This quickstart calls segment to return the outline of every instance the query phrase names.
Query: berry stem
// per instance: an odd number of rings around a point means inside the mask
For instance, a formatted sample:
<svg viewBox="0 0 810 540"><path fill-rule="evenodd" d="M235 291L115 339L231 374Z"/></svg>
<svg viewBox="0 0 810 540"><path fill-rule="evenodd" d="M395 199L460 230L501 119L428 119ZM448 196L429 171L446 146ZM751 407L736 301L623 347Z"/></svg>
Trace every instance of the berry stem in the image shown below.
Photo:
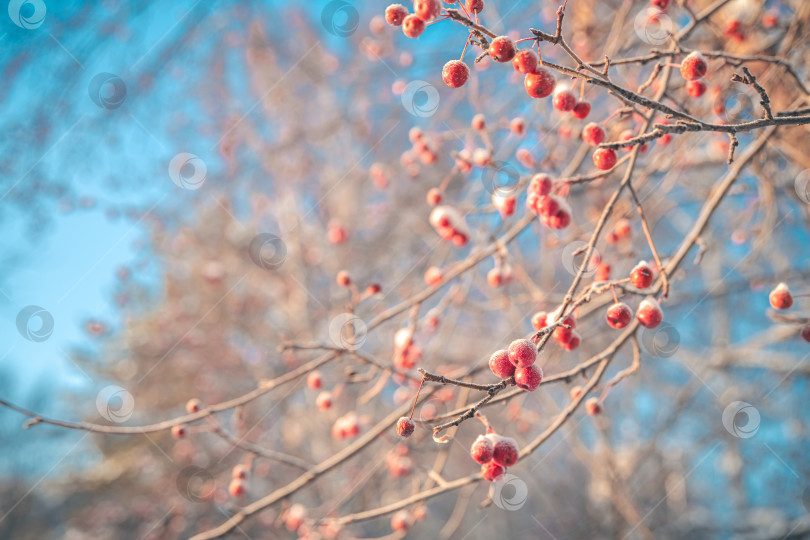
<svg viewBox="0 0 810 540"><path fill-rule="evenodd" d="M612 283L611 285L611 290L614 300L615 303L620 303L616 294L615 287Z"/></svg>
<svg viewBox="0 0 810 540"><path fill-rule="evenodd" d="M413 404L412 410L410 414L409 419L412 419L415 411L415 407L417 403L419 395L423 386L425 381L425 377L423 376Z"/></svg>
<svg viewBox="0 0 810 540"><path fill-rule="evenodd" d="M470 42L470 39L472 36L471 32L468 36L463 49L460 57L460 61L463 61L466 51Z"/></svg>

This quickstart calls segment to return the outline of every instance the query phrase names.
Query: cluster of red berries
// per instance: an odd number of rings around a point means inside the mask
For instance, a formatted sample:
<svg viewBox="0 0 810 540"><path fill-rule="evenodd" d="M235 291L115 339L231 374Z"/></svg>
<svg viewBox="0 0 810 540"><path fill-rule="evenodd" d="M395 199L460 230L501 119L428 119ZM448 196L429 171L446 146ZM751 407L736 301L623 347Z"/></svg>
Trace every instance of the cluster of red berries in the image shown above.
<svg viewBox="0 0 810 540"><path fill-rule="evenodd" d="M659 303L654 298L646 298L640 302L636 315L641 325L649 329L659 326L663 318L663 313ZM607 309L606 320L609 326L618 329L623 329L630 323L633 317L633 313L631 309L626 303L617 301ZM647 289L653 282L653 271L646 261L640 261L631 271L630 280L633 285L640 289Z"/></svg>
<svg viewBox="0 0 810 540"><path fill-rule="evenodd" d="M505 468L513 465L518 461L519 453L517 444L514 439L497 434L489 427L486 435L479 435L472 445L470 451L471 456L475 462L481 464L481 472L484 479L491 482L498 480L505 473Z"/></svg>
<svg viewBox="0 0 810 540"><path fill-rule="evenodd" d="M577 348L581 342L581 336L576 330L576 319L572 313L562 321L561 325L555 328L552 335L553 339L559 343L566 350L571 351ZM542 330L556 323L561 314L559 308L553 312L547 313L544 311L540 311L534 314L532 318L532 325L535 330Z"/></svg>
<svg viewBox="0 0 810 540"><path fill-rule="evenodd" d="M490 370L498 377L502 379L514 377L516 385L526 391L533 391L539 386L542 380L543 372L535 363L537 356L536 346L532 341L525 339L519 339L512 342L506 350L501 350L494 352L489 361Z"/></svg>
<svg viewBox="0 0 810 540"><path fill-rule="evenodd" d="M393 26L402 26L403 32L407 37L416 38L420 36L424 30L426 22L436 18L442 9L439 0L416 0L414 3L414 13L410 15L407 8L400 4L392 4L387 7L385 11L385 18L387 23Z"/></svg>
<svg viewBox="0 0 810 540"><path fill-rule="evenodd" d="M573 116L579 119L584 119L589 115L591 108L590 102L584 101L578 101L572 91L565 85L559 85L555 90L552 100L552 104L555 109L562 112L571 112Z"/></svg>
<svg viewBox="0 0 810 540"><path fill-rule="evenodd" d="M357 436L360 431L360 422L357 414L353 412L349 412L336 420L332 428L332 436L336 439L351 438Z"/></svg>
<svg viewBox="0 0 810 540"><path fill-rule="evenodd" d="M514 276L512 268L510 264L499 259L496 259L495 267L490 270L487 274L487 281L490 286L494 288L500 287L509 283L513 280Z"/></svg>
<svg viewBox="0 0 810 540"><path fill-rule="evenodd" d="M393 363L395 367L406 370L413 368L422 357L422 350L414 341L413 336L413 332L409 327L398 329L394 336L394 350Z"/></svg>
<svg viewBox="0 0 810 540"><path fill-rule="evenodd" d="M459 247L466 245L470 237L470 232L464 218L459 211L450 206L445 205L443 206L437 206L430 214L429 221L443 239L451 241L455 245Z"/></svg>
<svg viewBox="0 0 810 540"><path fill-rule="evenodd" d="M532 177L527 188L527 205L530 210L539 216L542 224L550 228L557 229L564 229L571 223L572 215L572 211L566 200L561 197L551 194L553 184L551 179L547 174L538 173Z"/></svg>
<svg viewBox="0 0 810 540"><path fill-rule="evenodd" d="M237 498L245 494L247 486L247 477L249 472L249 468L241 464L235 466L232 470L232 479L228 487L228 492L232 497Z"/></svg>
<svg viewBox="0 0 810 540"><path fill-rule="evenodd" d="M786 310L792 307L794 302L794 299L787 284L781 281L770 293L769 296L770 305L775 309L780 310ZM802 328L800 335L805 341L810 342L810 322Z"/></svg>
<svg viewBox="0 0 810 540"><path fill-rule="evenodd" d="M601 401L595 397L589 397L585 403L585 408L588 415L595 416L601 414L602 410ZM583 390L581 386L575 386L570 389L570 396L572 400L578 399L582 394Z"/></svg>
<svg viewBox="0 0 810 540"><path fill-rule="evenodd" d="M687 93L692 97L700 97L705 93L707 86L703 79L708 70L708 64L704 55L698 51L694 51L682 59L680 70L682 77L687 81L686 86Z"/></svg>

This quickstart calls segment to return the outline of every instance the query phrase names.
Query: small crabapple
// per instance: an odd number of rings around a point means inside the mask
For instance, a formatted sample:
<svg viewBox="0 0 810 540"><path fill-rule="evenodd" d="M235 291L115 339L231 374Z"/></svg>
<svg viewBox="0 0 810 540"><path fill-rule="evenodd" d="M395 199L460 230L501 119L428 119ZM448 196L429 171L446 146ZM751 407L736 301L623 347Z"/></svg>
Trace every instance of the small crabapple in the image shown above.
<svg viewBox="0 0 810 540"><path fill-rule="evenodd" d="M414 14L412 14L405 17L402 24L403 33L410 38L417 38L422 34L425 28L425 22Z"/></svg>
<svg viewBox="0 0 810 540"><path fill-rule="evenodd" d="M470 452L471 456L476 463L483 464L489 462L493 456L493 445L490 439L483 435L479 435L472 445Z"/></svg>
<svg viewBox="0 0 810 540"><path fill-rule="evenodd" d="M302 526L307 514L307 509L301 503L296 503L291 505L286 514L285 519L285 527L290 531L296 531Z"/></svg>
<svg viewBox="0 0 810 540"><path fill-rule="evenodd" d="M617 155L615 150L607 148L598 148L593 155L593 160L596 167L602 170L608 170L613 168L617 161Z"/></svg>
<svg viewBox="0 0 810 540"><path fill-rule="evenodd" d="M466 9L471 13L476 14L474 13L479 13L483 10L484 6L484 0L466 0L465 5Z"/></svg>
<svg viewBox="0 0 810 540"><path fill-rule="evenodd" d="M564 349L568 351L574 350L580 345L581 341L581 337L576 330L571 331L571 335L570 339L566 342L562 342L561 344Z"/></svg>
<svg viewBox="0 0 810 540"><path fill-rule="evenodd" d="M490 433L485 436L493 443L493 454L492 461L497 464L503 467L508 467L513 465L517 462L519 455L518 447L516 441L512 438L499 435L494 433Z"/></svg>
<svg viewBox="0 0 810 540"><path fill-rule="evenodd" d="M525 133L526 127L526 122L522 117L518 117L510 120L510 129L515 135L521 136Z"/></svg>
<svg viewBox="0 0 810 540"><path fill-rule="evenodd" d="M541 383L543 374L542 369L535 364L529 365L530 366L516 368L515 373L515 381L517 386L527 391L534 391Z"/></svg>
<svg viewBox="0 0 810 540"><path fill-rule="evenodd" d="M654 7L658 8L662 11L666 11L670 0L650 0L650 4Z"/></svg>
<svg viewBox="0 0 810 540"><path fill-rule="evenodd" d="M585 101L578 101L572 110L572 114L578 119L585 119L589 115L591 108L590 102Z"/></svg>
<svg viewBox="0 0 810 540"><path fill-rule="evenodd" d="M622 302L617 302L608 308L606 316L607 323L613 328L621 329L626 327L631 321L633 317L633 312L627 304Z"/></svg>
<svg viewBox="0 0 810 540"><path fill-rule="evenodd" d="M802 338L803 339L808 342L810 342L810 324L807 324L802 330L800 334Z"/></svg>
<svg viewBox="0 0 810 540"><path fill-rule="evenodd" d="M348 233L344 227L338 223L333 221L328 224L327 234L327 238L330 243L334 245L338 245L344 243L348 238Z"/></svg>
<svg viewBox="0 0 810 540"><path fill-rule="evenodd" d="M512 196L504 196L496 194L492 194L492 200L493 204L503 218L514 214L517 202L516 198Z"/></svg>
<svg viewBox="0 0 810 540"><path fill-rule="evenodd" d="M576 98L572 92L566 88L555 92L552 103L555 109L565 112L572 111L576 105Z"/></svg>
<svg viewBox="0 0 810 540"><path fill-rule="evenodd" d="M341 286L346 287L351 284L351 280L349 275L347 271L342 270L338 272L336 278L336 282Z"/></svg>
<svg viewBox="0 0 810 540"><path fill-rule="evenodd" d="M535 162L534 156L529 149L524 148L520 148L516 150L515 156L519 163L525 167L530 169L534 168Z"/></svg>
<svg viewBox="0 0 810 540"><path fill-rule="evenodd" d="M514 42L508 36L499 36L493 39L488 50L490 56L497 62L508 62L512 60L516 53Z"/></svg>
<svg viewBox="0 0 810 540"><path fill-rule="evenodd" d="M171 433L174 438L180 439L186 437L186 430L185 425L180 424L171 427Z"/></svg>
<svg viewBox="0 0 810 540"><path fill-rule="evenodd" d="M332 396L330 392L324 391L319 394L316 399L316 405L318 409L322 410L326 410L332 407Z"/></svg>
<svg viewBox="0 0 810 540"><path fill-rule="evenodd" d="M321 375L319 371L313 371L308 375L307 380L307 384L310 389L316 390L321 388L322 384L322 380Z"/></svg>
<svg viewBox="0 0 810 540"><path fill-rule="evenodd" d="M393 531L397 531L406 532L411 528L412 522L410 515L406 510L400 510L393 515L391 519L391 527Z"/></svg>
<svg viewBox="0 0 810 540"><path fill-rule="evenodd" d="M477 131L483 131L486 127L486 119L484 115L480 113L474 115L471 121L471 128Z"/></svg>
<svg viewBox="0 0 810 540"><path fill-rule="evenodd" d="M646 261L641 261L631 270L630 277L631 284L640 289L646 289L653 283L653 270Z"/></svg>
<svg viewBox="0 0 810 540"><path fill-rule="evenodd" d="M442 78L446 85L452 88L458 88L464 85L468 80L470 72L468 66L463 62L459 60L450 60L444 66L442 72Z"/></svg>
<svg viewBox="0 0 810 540"><path fill-rule="evenodd" d="M502 379L510 377L515 374L515 365L509 360L509 354L507 350L498 350L490 356L489 366L494 375Z"/></svg>
<svg viewBox="0 0 810 540"><path fill-rule="evenodd" d="M582 387L578 385L572 387L569 392L570 398L573 400L577 399L582 395L583 391Z"/></svg>
<svg viewBox="0 0 810 540"><path fill-rule="evenodd" d="M203 408L203 403L198 399L194 398L189 400L186 404L186 409L188 413L195 413L199 411Z"/></svg>
<svg viewBox="0 0 810 540"><path fill-rule="evenodd" d="M537 352L535 344L527 339L519 339L512 342L508 348L508 357L510 362L517 367L526 367L533 364L536 360Z"/></svg>
<svg viewBox="0 0 810 540"><path fill-rule="evenodd" d="M433 266L428 268L424 276L425 283L429 286L435 286L441 281L443 277L442 272L438 267Z"/></svg>
<svg viewBox="0 0 810 540"><path fill-rule="evenodd" d="M772 290L769 296L770 305L775 309L782 310L789 309L793 304L793 298L786 283L781 282Z"/></svg>
<svg viewBox="0 0 810 540"><path fill-rule="evenodd" d="M539 56L533 49L522 49L516 53L512 60L513 66L517 71L524 74L533 73L539 65Z"/></svg>
<svg viewBox="0 0 810 540"><path fill-rule="evenodd" d="M246 479L249 471L247 467L241 464L237 464L232 470L232 479Z"/></svg>
<svg viewBox="0 0 810 540"><path fill-rule="evenodd" d="M527 192L535 194L541 197L548 195L551 191L554 184L548 174L538 173L531 177Z"/></svg>
<svg viewBox="0 0 810 540"><path fill-rule="evenodd" d="M702 96L706 92L707 87L704 81L700 79L697 79L686 82L686 88L687 94L691 97L697 98Z"/></svg>
<svg viewBox="0 0 810 540"><path fill-rule="evenodd" d="M553 91L555 83L555 79L552 73L548 70L539 66L533 73L526 74L524 81L524 85L527 92L532 98L544 98L550 95Z"/></svg>
<svg viewBox="0 0 810 540"><path fill-rule="evenodd" d="M553 334L554 339L560 343L564 344L569 342L573 335L573 331L576 326L576 322L574 316L568 316L562 323L569 326L572 328L567 328L564 326L557 326L554 331Z"/></svg>
<svg viewBox="0 0 810 540"><path fill-rule="evenodd" d="M409 12L407 8L400 4L390 4L385 11L385 18L387 23L393 26L400 26L403 24L403 20L408 16Z"/></svg>
<svg viewBox="0 0 810 540"><path fill-rule="evenodd" d="M594 416L599 415L602 411L602 407L599 401L596 397L590 397L585 403L585 408L588 415Z"/></svg>
<svg viewBox="0 0 810 540"><path fill-rule="evenodd" d="M603 261L598 264L595 276L595 281L599 282L600 281L608 281L610 278L611 266Z"/></svg>
<svg viewBox="0 0 810 540"><path fill-rule="evenodd" d="M492 162L492 154L491 150L484 148L476 148L473 152L472 159L474 164L480 167L484 167Z"/></svg>
<svg viewBox="0 0 810 540"><path fill-rule="evenodd" d="M656 328L662 321L663 317L663 313L659 304L655 299L647 298L640 302L637 312L637 317L641 325L649 329Z"/></svg>
<svg viewBox="0 0 810 540"><path fill-rule="evenodd" d="M629 237L631 233L631 229L630 222L626 218L622 218L615 223L614 230L615 235L616 234L617 238L621 239Z"/></svg>
<svg viewBox="0 0 810 540"><path fill-rule="evenodd" d="M504 468L496 463L492 460L482 465L481 470L482 477L486 480L490 482L495 482L503 476L504 472Z"/></svg>
<svg viewBox="0 0 810 540"><path fill-rule="evenodd" d="M230 483L228 489L229 494L233 497L236 498L240 497L245 494L245 483L240 479L234 478Z"/></svg>
<svg viewBox="0 0 810 540"><path fill-rule="evenodd" d="M437 188L432 188L427 192L426 199L428 204L432 206L436 206L442 202L442 196L441 191Z"/></svg>
<svg viewBox="0 0 810 540"><path fill-rule="evenodd" d="M680 71L684 79L690 81L702 78L706 73L708 69L707 61L704 55L697 51L693 51L682 60L680 67Z"/></svg>
<svg viewBox="0 0 810 540"><path fill-rule="evenodd" d="M542 329L546 326L547 314L545 311L539 311L532 316L531 322L534 329L538 331Z"/></svg>
<svg viewBox="0 0 810 540"><path fill-rule="evenodd" d="M439 0L415 0L414 5L414 14L423 21L429 21L437 17L442 9Z"/></svg>
<svg viewBox="0 0 810 540"><path fill-rule="evenodd" d="M402 437L406 438L411 436L414 431L415 427L415 423L410 418L402 416L397 422L396 427L397 434Z"/></svg>
<svg viewBox="0 0 810 540"><path fill-rule="evenodd" d="M596 146L602 143L605 139L606 134L604 129L596 123L592 122L583 127L582 136L583 141L592 146Z"/></svg>

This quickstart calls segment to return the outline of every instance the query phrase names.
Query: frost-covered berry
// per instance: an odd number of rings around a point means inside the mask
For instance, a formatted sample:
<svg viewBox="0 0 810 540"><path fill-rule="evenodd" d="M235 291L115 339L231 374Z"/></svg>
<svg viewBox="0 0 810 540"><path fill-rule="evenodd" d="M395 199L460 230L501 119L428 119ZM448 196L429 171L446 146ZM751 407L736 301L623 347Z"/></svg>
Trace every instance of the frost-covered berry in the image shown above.
<svg viewBox="0 0 810 540"><path fill-rule="evenodd" d="M525 367L533 364L536 359L537 353L535 344L529 340L525 339L520 339L512 342L508 349L508 356L511 363L517 367Z"/></svg>
<svg viewBox="0 0 810 540"><path fill-rule="evenodd" d="M515 365L510 361L508 351L506 350L499 350L492 355L489 361L489 367L496 376L502 379L510 377L515 373Z"/></svg>
<svg viewBox="0 0 810 540"><path fill-rule="evenodd" d="M479 435L472 445L470 452L472 458L479 464L484 464L492 460L493 454L493 446L492 441L483 435Z"/></svg>

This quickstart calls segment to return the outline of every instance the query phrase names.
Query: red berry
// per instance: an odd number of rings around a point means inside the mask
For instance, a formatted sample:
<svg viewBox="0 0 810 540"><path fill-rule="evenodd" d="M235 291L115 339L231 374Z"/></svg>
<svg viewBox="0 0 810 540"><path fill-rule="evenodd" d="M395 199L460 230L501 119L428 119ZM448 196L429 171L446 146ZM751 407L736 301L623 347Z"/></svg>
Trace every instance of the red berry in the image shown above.
<svg viewBox="0 0 810 540"><path fill-rule="evenodd" d="M700 79L695 80L691 80L686 83L686 90L688 95L696 98L701 96L706 92L707 87L704 81Z"/></svg>
<svg viewBox="0 0 810 540"><path fill-rule="evenodd" d="M242 480L238 479L234 479L229 483L228 491L231 496L235 498L239 497L245 494L245 484Z"/></svg>
<svg viewBox="0 0 810 540"><path fill-rule="evenodd" d="M511 120L510 125L510 130L515 134L519 136L525 134L526 125L526 121L522 118L518 117Z"/></svg>
<svg viewBox="0 0 810 540"><path fill-rule="evenodd" d="M571 335L570 339L566 342L560 343L565 350L570 351L575 350L580 345L581 341L581 337L576 330L571 331Z"/></svg>
<svg viewBox="0 0 810 540"><path fill-rule="evenodd" d="M533 328L536 330L540 330L546 327L547 313L544 311L540 311L535 313L531 320Z"/></svg>
<svg viewBox="0 0 810 540"><path fill-rule="evenodd" d="M434 266L429 268L425 273L424 278L425 281L428 286L434 286L438 284L443 278L442 273L440 269Z"/></svg>
<svg viewBox="0 0 810 540"><path fill-rule="evenodd" d="M404 18L402 25L403 33L410 38L417 38L422 34L425 28L425 22L414 14L411 14Z"/></svg>
<svg viewBox="0 0 810 540"><path fill-rule="evenodd" d="M641 325L648 329L656 328L662 322L663 314L659 304L655 299L647 298L640 303L637 312L637 317Z"/></svg>
<svg viewBox="0 0 810 540"><path fill-rule="evenodd" d="M538 67L535 72L526 74L524 81L524 85L527 92L532 98L544 98L550 95L553 91L556 82L552 73L542 67Z"/></svg>
<svg viewBox="0 0 810 540"><path fill-rule="evenodd" d="M497 464L493 461L483 464L481 468L482 477L486 480L490 482L494 482L503 476L504 472L503 467Z"/></svg>
<svg viewBox="0 0 810 540"><path fill-rule="evenodd" d="M576 105L576 98L570 90L564 89L555 93L552 103L555 109L566 112L568 111L572 111Z"/></svg>
<svg viewBox="0 0 810 540"><path fill-rule="evenodd" d="M583 128L582 137L583 141L592 146L596 146L600 144L604 141L606 135L604 129L596 123L591 122Z"/></svg>
<svg viewBox="0 0 810 540"><path fill-rule="evenodd" d="M471 13L479 13L483 10L484 6L484 0L466 0L465 5L466 9Z"/></svg>
<svg viewBox="0 0 810 540"><path fill-rule="evenodd" d="M240 464L235 466L232 470L232 479L246 479L249 469L245 466Z"/></svg>
<svg viewBox="0 0 810 540"><path fill-rule="evenodd" d="M629 220L622 218L615 223L614 232L618 239L626 238L630 236L631 232L631 229Z"/></svg>
<svg viewBox="0 0 810 540"><path fill-rule="evenodd" d="M513 59L516 53L515 46L512 40L506 36L497 36L491 43L488 51L490 56L497 62L508 62Z"/></svg>
<svg viewBox="0 0 810 540"><path fill-rule="evenodd" d="M401 531L405 532L409 530L412 524L411 518L408 512L404 510L400 510L393 515L391 519L391 527L393 531Z"/></svg>
<svg viewBox="0 0 810 540"><path fill-rule="evenodd" d="M513 465L517 462L519 454L517 444L514 439L491 433L486 436L493 444L493 456L492 461L498 465L504 467L508 467Z"/></svg>
<svg viewBox="0 0 810 540"><path fill-rule="evenodd" d="M707 59L698 51L694 51L684 58L680 66L680 71L684 79L690 81L702 78L706 73L708 69Z"/></svg>
<svg viewBox="0 0 810 540"><path fill-rule="evenodd" d="M584 101L577 102L572 111L573 115L579 119L585 119L589 115L591 108L591 103Z"/></svg>
<svg viewBox="0 0 810 540"><path fill-rule="evenodd" d="M492 354L489 362L489 366L494 375L502 379L513 376L515 372L515 365L510 360L508 351L504 350L499 350Z"/></svg>
<svg viewBox="0 0 810 540"><path fill-rule="evenodd" d="M632 284L639 289L646 289L653 283L653 271L646 261L641 261L631 270L630 279Z"/></svg>
<svg viewBox="0 0 810 540"><path fill-rule="evenodd" d="M539 386L542 380L542 369L535 364L533 364L526 367L520 367L515 369L515 381L517 386L527 391L533 391Z"/></svg>
<svg viewBox="0 0 810 540"><path fill-rule="evenodd" d="M594 416L599 415L602 411L602 407L599 401L596 397L591 397L586 401L585 406L587 414Z"/></svg>
<svg viewBox="0 0 810 540"><path fill-rule="evenodd" d="M396 430L399 436L406 438L411 436L414 431L415 427L415 423L411 419L407 417L401 417L397 422L396 426Z"/></svg>
<svg viewBox="0 0 810 540"><path fill-rule="evenodd" d="M332 404L332 400L331 393L324 391L319 394L316 399L316 405L318 409L325 410L331 408Z"/></svg>
<svg viewBox="0 0 810 540"><path fill-rule="evenodd" d="M186 405L186 409L188 413L195 413L203 408L203 403L198 399L194 398L189 400Z"/></svg>
<svg viewBox="0 0 810 540"><path fill-rule="evenodd" d="M607 148L598 148L593 155L593 160L596 167L602 170L608 170L614 167L617 161L617 155L615 150Z"/></svg>
<svg viewBox="0 0 810 540"><path fill-rule="evenodd" d="M775 309L782 310L789 309L793 304L793 298L787 285L782 282L777 285L770 294L769 298L771 306Z"/></svg>
<svg viewBox="0 0 810 540"><path fill-rule="evenodd" d="M650 0L651 6L656 7L662 11L666 11L667 8L669 4L669 0Z"/></svg>
<svg viewBox="0 0 810 540"><path fill-rule="evenodd" d="M609 307L606 314L607 323L613 328L621 329L626 327L631 321L633 317L633 313L629 306L622 302L618 302Z"/></svg>
<svg viewBox="0 0 810 540"><path fill-rule="evenodd" d="M442 9L439 0L415 0L414 5L414 14L423 21L429 21L437 17Z"/></svg>
<svg viewBox="0 0 810 540"><path fill-rule="evenodd" d="M307 384L309 388L314 390L316 389L320 389L322 385L322 381L321 377L320 372L316 371L312 371L308 376L307 380Z"/></svg>
<svg viewBox="0 0 810 540"><path fill-rule="evenodd" d="M426 199L428 204L432 206L439 205L442 201L442 195L440 190L436 188L431 188L427 193Z"/></svg>
<svg viewBox="0 0 810 540"><path fill-rule="evenodd" d="M479 113L474 116L471 121L471 126L474 130L481 131L486 128L486 120L484 115Z"/></svg>
<svg viewBox="0 0 810 540"><path fill-rule="evenodd" d="M385 18L387 23L393 26L401 26L404 20L408 15L409 13L407 8L400 4L390 4L385 11Z"/></svg>
<svg viewBox="0 0 810 540"><path fill-rule="evenodd" d="M336 279L338 285L346 287L351 284L351 280L349 275L347 271L343 270L338 272Z"/></svg>
<svg viewBox="0 0 810 540"><path fill-rule="evenodd" d="M181 425L176 425L171 427L171 433L174 438L180 439L185 437L186 435L186 430L184 425L180 424Z"/></svg>
<svg viewBox="0 0 810 540"><path fill-rule="evenodd" d="M517 367L525 367L533 364L536 359L537 353L535 344L529 340L525 339L519 339L512 342L508 349L508 356L511 363Z"/></svg>
<svg viewBox="0 0 810 540"><path fill-rule="evenodd" d="M539 65L539 56L533 49L524 49L517 52L512 60L514 68L519 72L524 74L533 73Z"/></svg>
<svg viewBox="0 0 810 540"><path fill-rule="evenodd" d="M488 463L492 460L493 452L493 445L490 439L483 435L479 435L471 447L470 453L472 457L477 463L482 464Z"/></svg>
<svg viewBox="0 0 810 540"><path fill-rule="evenodd" d="M570 389L569 393L572 400L578 399L582 394L583 390L581 386L574 386Z"/></svg>
<svg viewBox="0 0 810 540"><path fill-rule="evenodd" d="M468 66L463 62L459 60L451 60L445 64L442 73L442 78L446 85L452 88L457 88L462 86L465 84L469 77L470 72Z"/></svg>
<svg viewBox="0 0 810 540"><path fill-rule="evenodd" d="M810 342L810 324L807 324L802 330L800 335L805 341Z"/></svg>
<svg viewBox="0 0 810 540"><path fill-rule="evenodd" d="M528 188L528 192L533 193L541 197L548 195L551 192L553 185L551 178L546 174L542 173L537 173L531 179Z"/></svg>
<svg viewBox="0 0 810 540"><path fill-rule="evenodd" d="M493 204L500 213L502 217L507 217L513 215L514 213L517 202L517 198L510 196L504 196L496 194L492 194L492 200Z"/></svg>
<svg viewBox="0 0 810 540"><path fill-rule="evenodd" d="M623 140L628 141L634 137L633 130L628 129L621 132L620 139ZM641 144L640 152L642 153L646 151L648 147L647 143ZM633 150L634 145L633 144L623 147L624 150L629 152Z"/></svg>
<svg viewBox="0 0 810 540"><path fill-rule="evenodd" d="M337 245L342 243L346 241L348 237L347 231L338 223L333 221L328 224L327 236L328 240L331 244Z"/></svg>

